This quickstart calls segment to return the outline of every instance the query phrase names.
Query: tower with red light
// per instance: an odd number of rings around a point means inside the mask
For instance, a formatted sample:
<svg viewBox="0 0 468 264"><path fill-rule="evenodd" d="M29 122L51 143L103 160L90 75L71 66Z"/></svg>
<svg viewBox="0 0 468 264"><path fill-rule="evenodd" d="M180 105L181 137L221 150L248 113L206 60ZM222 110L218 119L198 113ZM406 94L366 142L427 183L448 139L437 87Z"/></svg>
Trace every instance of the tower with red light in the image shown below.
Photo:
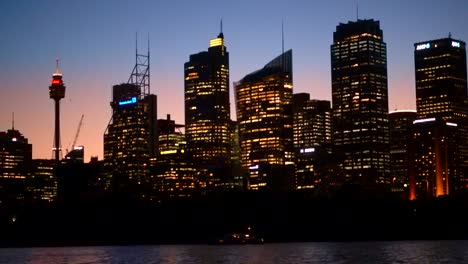
<svg viewBox="0 0 468 264"><path fill-rule="evenodd" d="M58 64L59 60L57 58L56 63L56 70L52 77L51 85L49 87L49 92L50 98L54 100L55 104L55 126L54 143L53 150L54 154L54 158L57 162L59 161L61 148L60 147L60 100L65 97L65 87L63 83L62 77L63 77L59 69Z"/></svg>

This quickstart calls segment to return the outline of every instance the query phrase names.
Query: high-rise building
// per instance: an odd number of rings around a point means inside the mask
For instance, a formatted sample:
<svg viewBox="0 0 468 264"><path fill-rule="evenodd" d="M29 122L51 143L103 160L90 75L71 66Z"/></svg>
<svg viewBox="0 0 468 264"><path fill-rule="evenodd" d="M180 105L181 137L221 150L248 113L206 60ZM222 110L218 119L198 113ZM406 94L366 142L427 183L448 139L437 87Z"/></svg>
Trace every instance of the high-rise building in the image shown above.
<svg viewBox="0 0 468 264"><path fill-rule="evenodd" d="M391 190L395 192L407 192L409 184L408 174L409 156L408 149L412 140L412 127L413 123L416 119L416 111L412 110L397 110L389 113L390 135L390 150L391 172Z"/></svg>
<svg viewBox="0 0 468 264"><path fill-rule="evenodd" d="M467 84L466 44L463 41L454 39L450 36L447 38L414 43L415 76L416 84L416 106L419 119L435 118L450 122L457 124L457 129L460 139L456 149L450 147L450 151L457 151L456 153L450 154L460 159L460 163L456 164L456 169L450 173L450 178L451 192L463 189L468 188L468 109Z"/></svg>
<svg viewBox="0 0 468 264"><path fill-rule="evenodd" d="M345 24L340 23L334 32L331 50L332 94L333 122L333 140L337 156L341 156L341 166L348 181L361 184L388 183L390 174L388 104L386 47L379 21L369 20L359 20Z"/></svg>
<svg viewBox="0 0 468 264"><path fill-rule="evenodd" d="M409 164L409 199L437 197L450 194L455 186L458 185L459 165L462 160L458 153L459 143L461 142L458 124L444 121L440 118L433 118L420 119L413 121L412 136L408 150L410 155Z"/></svg>
<svg viewBox="0 0 468 264"><path fill-rule="evenodd" d="M170 115L167 115L167 119L158 119L159 152L157 156L150 159L153 188L156 192L155 194L160 197L189 197L201 191L200 189L206 187L204 183L200 181L198 176L200 172L195 167L193 162L189 157L184 134L179 130L184 126L175 123L175 121L170 119Z"/></svg>
<svg viewBox="0 0 468 264"><path fill-rule="evenodd" d="M254 190L284 190L292 188L294 167L292 94L293 90L292 61L292 50L288 50L267 64L261 69L247 75L235 84L236 109L239 128L239 134L241 161L242 168L248 171L249 189Z"/></svg>
<svg viewBox="0 0 468 264"><path fill-rule="evenodd" d="M31 166L32 156L32 145L28 143L28 139L23 136L20 132L13 127L5 132L0 132L0 197L5 196L15 199L23 199L25 194L25 182Z"/></svg>
<svg viewBox="0 0 468 264"><path fill-rule="evenodd" d="M139 54L137 48L136 53L136 63L130 76L127 83L113 86L113 92L111 104L112 110L112 117L108 125L104 135L104 167L107 183L103 186L108 186L112 191L132 193L140 198L147 199L151 190L151 182L149 172L149 166L150 159L156 155L158 138L157 133L157 96L150 93L150 63L149 40L148 43L148 54Z"/></svg>
<svg viewBox="0 0 468 264"><path fill-rule="evenodd" d="M322 100L310 100L310 95L306 93L293 94L293 107L294 117L293 128L296 172L295 173L295 185L296 189L307 189L316 188L324 184L324 178L326 175L326 167L331 151L332 136L331 111L331 106L330 101Z"/></svg>
<svg viewBox="0 0 468 264"><path fill-rule="evenodd" d="M446 120L451 120L457 117L462 116L466 117L468 114L468 110L466 106L467 92L467 72L465 42L450 38L438 39L414 44L415 75L416 83L416 106L419 119L436 117Z"/></svg>
<svg viewBox="0 0 468 264"><path fill-rule="evenodd" d="M210 40L208 51L204 51L199 53L190 55L189 61L184 64L185 90L185 129L187 144L187 150L195 162L200 165L200 168L208 169L209 174L213 176L215 183L224 173L224 168L230 164L230 129L229 76L229 54L226 49L222 31L217 38Z"/></svg>
<svg viewBox="0 0 468 264"><path fill-rule="evenodd" d="M57 194L56 160L46 159L33 159L32 162L32 168L29 176L27 180L27 185L28 195L30 195L33 200L40 201L52 202L56 200Z"/></svg>
<svg viewBox="0 0 468 264"><path fill-rule="evenodd" d="M140 85L130 84L121 84L113 86L113 99L111 103L113 114L110 122L104 135L104 151L105 169L109 173L110 181L110 186L116 191L134 191L134 193L139 193L139 191L147 190L150 184L149 173L149 159L154 156L156 145L156 131L152 129L156 122L156 95L143 95Z"/></svg>

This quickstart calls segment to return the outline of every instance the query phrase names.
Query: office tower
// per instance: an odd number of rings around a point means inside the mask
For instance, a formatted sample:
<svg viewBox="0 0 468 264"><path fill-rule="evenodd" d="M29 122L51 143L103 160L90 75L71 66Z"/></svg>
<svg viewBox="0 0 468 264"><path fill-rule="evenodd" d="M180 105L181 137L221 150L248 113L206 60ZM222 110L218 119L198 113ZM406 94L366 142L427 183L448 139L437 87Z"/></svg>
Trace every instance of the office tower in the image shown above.
<svg viewBox="0 0 468 264"><path fill-rule="evenodd" d="M254 190L259 190L263 189L277 191L291 189L293 182L294 165L293 144L293 125L292 102L293 83L292 68L292 50L288 50L267 64L261 69L247 75L235 84L236 107L239 130L240 151L242 168L248 172L249 189Z"/></svg>
<svg viewBox="0 0 468 264"><path fill-rule="evenodd" d="M408 173L409 156L408 149L412 140L412 127L413 123L416 119L416 111L412 110L397 110L389 113L390 137L390 152L391 174L391 190L395 192L406 192L409 186Z"/></svg>
<svg viewBox="0 0 468 264"><path fill-rule="evenodd" d="M331 111L331 106L330 101L320 100L310 100L310 95L306 93L293 94L293 110L294 114L293 127L296 173L295 171L295 185L296 189L307 189L316 188L325 184L325 178L327 174L327 165L331 151L332 136Z"/></svg>
<svg viewBox="0 0 468 264"><path fill-rule="evenodd" d="M383 34L378 21L369 20L359 20L345 24L340 23L334 33L331 48L333 127L333 140L337 156L341 156L341 166L347 180L352 183L362 184L389 183L389 136L386 45L383 39Z"/></svg>
<svg viewBox="0 0 468 264"><path fill-rule="evenodd" d="M431 117L433 118L420 119L413 121L412 136L408 150L410 154L409 179L409 189L410 187L409 199L437 197L450 194L454 186L454 182L457 178L461 158L457 153L461 141L457 123L443 121L442 119Z"/></svg>
<svg viewBox="0 0 468 264"><path fill-rule="evenodd" d="M213 178L213 183L216 185L222 175L225 174L225 169L230 163L230 140L229 135L230 114L229 91L229 54L226 49L222 31L217 38L210 40L208 51L204 51L199 53L190 55L189 61L184 64L185 90L185 129L187 144L187 149L195 162L200 165L201 170L207 168L209 172L209 176Z"/></svg>
<svg viewBox="0 0 468 264"><path fill-rule="evenodd" d="M450 36L447 38L415 43L414 47L415 70L416 90L416 105L419 119L434 118L455 123L458 125L457 129L460 136L460 141L455 156L460 157L461 162L457 165L457 169L451 173L451 184L453 187L451 191L467 188L468 182L468 115L467 82L466 47L465 42L454 39Z"/></svg>
<svg viewBox="0 0 468 264"><path fill-rule="evenodd" d="M51 82L51 86L49 86L49 92L50 98L54 100L55 104L55 125L54 144L53 148L54 156L55 161L58 163L60 156L61 149L60 142L60 100L65 97L65 87L62 79L63 75L60 73L58 65L58 59L55 61L57 62L56 71L53 75L52 81Z"/></svg>
<svg viewBox="0 0 468 264"><path fill-rule="evenodd" d="M157 152L157 95L151 94L150 87L150 63L149 40L148 41L148 50L147 54L140 54L136 48L136 63L130 76L127 83L113 86L113 92L111 105L112 109L112 117L108 125L104 135L104 167L107 183L103 185L115 192L125 192L130 193L144 199L148 198L151 191L151 182L149 172L149 164L150 158L155 157Z"/></svg>
<svg viewBox="0 0 468 264"><path fill-rule="evenodd" d="M421 119L434 117L446 120L451 120L457 117L462 116L466 117L468 112L466 108L467 90L467 72L465 42L450 38L447 38L415 43L414 57L415 63L416 95L416 103L418 118Z"/></svg>
<svg viewBox="0 0 468 264"><path fill-rule="evenodd" d="M44 159L33 159L32 162L32 166L31 170L30 175L27 180L27 185L28 195L30 195L33 200L39 201L52 202L56 200L57 192L56 164L56 160Z"/></svg>
<svg viewBox="0 0 468 264"><path fill-rule="evenodd" d="M156 97L152 95L143 96L140 85L130 84L122 84L113 86L113 99L111 103L113 114L110 122L104 135L104 152L105 168L111 175L110 186L115 191L128 191L136 193L140 190L146 189L150 183L149 178L149 159L154 155L155 141L155 133L151 133L151 128L156 122L156 117L154 109L156 104Z"/></svg>
<svg viewBox="0 0 468 264"><path fill-rule="evenodd" d="M25 191L25 182L31 165L32 155L32 145L28 143L28 139L23 136L18 130L15 130L13 125L12 129L9 129L5 132L0 132L0 198L24 199Z"/></svg>
<svg viewBox="0 0 468 264"><path fill-rule="evenodd" d="M185 135L179 130L185 126L174 123L176 122L170 119L170 115L167 115L167 119L158 119L159 153L156 157L150 159L151 168L151 173L153 180L153 189L157 191L156 196L161 197L189 197L200 191L200 189L206 187L204 183L200 183L198 176L198 172L189 156L186 144Z"/></svg>

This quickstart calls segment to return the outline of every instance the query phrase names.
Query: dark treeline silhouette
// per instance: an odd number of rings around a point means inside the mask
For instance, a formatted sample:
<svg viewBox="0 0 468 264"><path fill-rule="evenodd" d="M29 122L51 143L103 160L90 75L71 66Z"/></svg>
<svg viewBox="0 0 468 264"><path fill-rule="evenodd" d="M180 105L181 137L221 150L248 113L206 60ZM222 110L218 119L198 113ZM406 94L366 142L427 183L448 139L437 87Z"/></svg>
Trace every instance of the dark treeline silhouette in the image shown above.
<svg viewBox="0 0 468 264"><path fill-rule="evenodd" d="M0 241L0 246L51 246L129 244L194 243L205 243L229 233L246 231L247 227L251 227L251 232L264 238L266 242L386 240L443 239L468 239L468 193L427 200L410 201L378 189L347 185L330 196L319 196L310 192L292 192L282 193L260 192L236 192L212 193L188 199L174 198L155 201L141 201L123 193L81 195L79 199L43 204L34 203L11 204L4 202L0 204L0 229L2 234Z"/></svg>

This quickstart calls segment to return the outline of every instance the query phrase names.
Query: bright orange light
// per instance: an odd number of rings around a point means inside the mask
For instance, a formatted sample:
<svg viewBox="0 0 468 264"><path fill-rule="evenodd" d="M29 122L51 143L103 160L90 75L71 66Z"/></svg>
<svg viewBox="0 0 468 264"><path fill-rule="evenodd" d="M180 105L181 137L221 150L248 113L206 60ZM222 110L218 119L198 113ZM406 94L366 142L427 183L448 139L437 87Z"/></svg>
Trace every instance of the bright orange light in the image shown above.
<svg viewBox="0 0 468 264"><path fill-rule="evenodd" d="M60 80L56 79L53 79L52 82L52 84L60 84Z"/></svg>

